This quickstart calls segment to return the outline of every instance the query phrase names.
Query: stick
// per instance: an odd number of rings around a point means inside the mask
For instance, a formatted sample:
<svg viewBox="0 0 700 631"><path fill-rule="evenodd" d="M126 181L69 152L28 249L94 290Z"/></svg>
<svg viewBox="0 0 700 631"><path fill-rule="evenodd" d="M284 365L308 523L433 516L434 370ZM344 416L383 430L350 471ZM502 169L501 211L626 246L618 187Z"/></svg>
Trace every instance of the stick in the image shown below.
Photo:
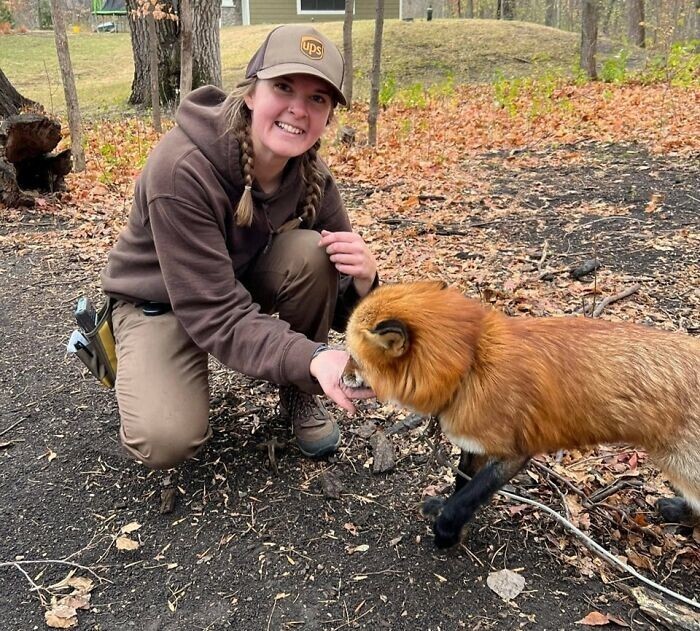
<svg viewBox="0 0 700 631"><path fill-rule="evenodd" d="M21 418L21 419L17 421L7 428L1 432L0 431L0 436L2 436L10 431L17 426L23 422L27 418Z"/></svg>
<svg viewBox="0 0 700 631"><path fill-rule="evenodd" d="M603 299L593 310L592 317L598 317L607 306L612 303L627 297L637 292L641 287L641 283L636 283L636 284L628 288L613 296L609 296Z"/></svg>

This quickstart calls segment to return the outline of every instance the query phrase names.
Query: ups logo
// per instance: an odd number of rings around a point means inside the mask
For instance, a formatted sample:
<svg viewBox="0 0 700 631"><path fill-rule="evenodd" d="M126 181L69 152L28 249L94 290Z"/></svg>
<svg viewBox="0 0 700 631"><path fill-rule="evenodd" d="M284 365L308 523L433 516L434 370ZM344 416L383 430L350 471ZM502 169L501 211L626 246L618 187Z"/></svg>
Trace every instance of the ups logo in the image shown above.
<svg viewBox="0 0 700 631"><path fill-rule="evenodd" d="M318 60L322 59L324 55L324 47L322 42L315 38L310 36L302 36L300 47L302 52L311 59Z"/></svg>

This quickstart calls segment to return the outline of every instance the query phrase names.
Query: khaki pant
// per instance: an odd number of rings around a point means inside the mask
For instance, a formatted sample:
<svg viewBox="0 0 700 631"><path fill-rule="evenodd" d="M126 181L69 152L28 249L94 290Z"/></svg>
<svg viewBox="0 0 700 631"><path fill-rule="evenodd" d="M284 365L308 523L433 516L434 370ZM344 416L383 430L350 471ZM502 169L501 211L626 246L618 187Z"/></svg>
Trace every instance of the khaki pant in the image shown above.
<svg viewBox="0 0 700 631"><path fill-rule="evenodd" d="M121 420L120 439L127 452L150 468L159 469L170 468L195 455L211 435L209 419L208 355L194 344L172 312L157 316L145 316L141 309L131 304L118 301L112 313L118 363L116 390ZM277 313L295 330L318 342L326 342L338 294L338 274L324 250L318 247L319 233L309 230L292 230L275 236L269 250L256 259L241 280L265 313Z"/></svg>

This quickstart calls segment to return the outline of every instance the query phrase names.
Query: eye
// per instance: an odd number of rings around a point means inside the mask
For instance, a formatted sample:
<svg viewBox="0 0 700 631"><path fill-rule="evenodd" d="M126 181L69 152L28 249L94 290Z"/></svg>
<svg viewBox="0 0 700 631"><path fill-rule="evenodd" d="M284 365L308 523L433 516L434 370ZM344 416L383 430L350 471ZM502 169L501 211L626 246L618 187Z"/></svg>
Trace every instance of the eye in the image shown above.
<svg viewBox="0 0 700 631"><path fill-rule="evenodd" d="M273 86L275 90L278 90L286 93L291 91L291 87L288 83L281 81L277 81L279 82L275 82Z"/></svg>
<svg viewBox="0 0 700 631"><path fill-rule="evenodd" d="M322 94L316 94L312 96L312 100L316 103L320 105L324 105L328 103L329 99L326 95Z"/></svg>

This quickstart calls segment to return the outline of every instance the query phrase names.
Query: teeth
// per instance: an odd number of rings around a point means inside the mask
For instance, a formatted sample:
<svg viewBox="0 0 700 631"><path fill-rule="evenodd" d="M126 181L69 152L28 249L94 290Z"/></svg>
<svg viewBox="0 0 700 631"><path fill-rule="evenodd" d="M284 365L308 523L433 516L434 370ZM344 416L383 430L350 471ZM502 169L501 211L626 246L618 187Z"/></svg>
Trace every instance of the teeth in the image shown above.
<svg viewBox="0 0 700 631"><path fill-rule="evenodd" d="M293 134L299 135L303 133L303 130L300 129L286 123L277 121L279 122L276 122L277 126L286 131Z"/></svg>

